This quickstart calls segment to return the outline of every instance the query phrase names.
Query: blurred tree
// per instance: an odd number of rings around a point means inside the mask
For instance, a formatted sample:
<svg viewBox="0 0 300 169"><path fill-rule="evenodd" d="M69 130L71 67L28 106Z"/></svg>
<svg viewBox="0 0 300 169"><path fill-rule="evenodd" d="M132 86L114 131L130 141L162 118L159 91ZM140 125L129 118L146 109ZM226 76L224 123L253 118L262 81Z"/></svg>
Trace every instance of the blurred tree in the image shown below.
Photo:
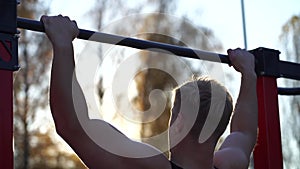
<svg viewBox="0 0 300 169"><path fill-rule="evenodd" d="M65 151L59 146L63 146L59 141L54 139L51 137L55 134L53 130L48 129L46 132L42 132L38 131L32 133L31 135L30 150L30 154L32 154L30 158L30 168L33 169L67 169L81 169L86 168L78 158L75 153Z"/></svg>
<svg viewBox="0 0 300 169"><path fill-rule="evenodd" d="M19 71L14 74L14 154L15 158L14 163L16 169L20 168L24 169L33 168L84 168L79 159L75 159L74 155L70 155L60 150L58 145L54 141L48 133L42 133L39 128L41 124L37 121L44 115L37 115L38 112L41 113L46 110L48 103L48 86L49 76L48 76L51 59L51 46L45 35L32 33L25 30L20 30L19 49L19 61L21 68ZM18 16L29 18L35 18L43 13L47 13L47 9L43 5L43 1L33 0L24 0L18 7ZM53 158L56 158L62 162L56 164L50 165ZM74 167L71 166L66 163L73 163Z"/></svg>
<svg viewBox="0 0 300 169"><path fill-rule="evenodd" d="M289 119L285 120L282 128L285 132L282 132L283 150L283 154L285 162L286 168L292 168L296 166L296 168L298 167L300 154L300 134L299 130L300 126L300 96L290 96L287 98L290 106L284 107L285 111L285 117ZM286 55L286 59L290 61L300 63L300 15L296 16L292 16L283 26L282 29L282 33L280 37L281 41L285 47L286 51L284 51ZM293 87L300 87L300 81L292 80L285 80L286 86ZM290 116L286 112L291 112ZM289 138L292 137L293 139Z"/></svg>
<svg viewBox="0 0 300 169"><path fill-rule="evenodd" d="M158 112L145 111L150 109L150 107L164 107L163 111L159 112L161 116L150 122L144 122L149 120L147 119L142 119L142 126L140 134L143 141L152 145L163 151L168 150L168 138L167 134L161 134L168 130L168 123L170 115L171 103L171 90L175 87L179 85L184 81L193 79L192 78L190 73L197 75L201 74L199 67L192 67L192 60L182 60L187 66L191 68L191 72L184 72L187 70L182 70L183 68L182 62L178 61L174 55L172 60L164 54L144 51L141 54L141 68L148 67L151 65L163 65L161 70L155 69L140 70L139 74L135 78L136 86L138 94L133 101L136 108L150 114L157 114ZM220 50L221 46L214 36L212 31L204 27L196 27L189 23L188 18L177 18L178 20L174 22L173 18L162 14L166 13L171 14L176 8L176 0L149 0L149 2L155 5L157 9L153 12L158 12L160 13L149 14L143 22L143 25L140 31L144 39L182 46L196 47L205 50ZM150 103L150 94L156 89L162 90L163 98L156 98L157 102ZM160 99L165 99L165 106L164 103ZM178 81L174 79L182 79L182 81ZM144 117L152 116L144 114ZM145 32L154 32L152 33L143 33ZM171 37L170 35L174 36L175 38Z"/></svg>
<svg viewBox="0 0 300 169"><path fill-rule="evenodd" d="M129 14L133 12L137 12L139 11L139 7L134 7L126 6L127 2L128 1L120 0L116 0L112 1L106 0L96 0L94 8L89 12L90 17L95 21L95 25L98 30L104 29L103 28L103 26L106 26L107 22L115 19L118 17L123 16ZM103 85L103 75L100 75L97 88L98 90L98 94L100 99L100 103L102 103L103 96L105 91L105 87ZM103 50L102 51L102 46L99 46L98 56L99 56L101 62L103 61L104 57L102 54ZM125 27L121 27L121 28L117 30L112 30L118 33L123 34L127 31ZM117 10L110 10L112 9L119 9Z"/></svg>
<svg viewBox="0 0 300 169"><path fill-rule="evenodd" d="M96 22L96 25L97 29L101 29L101 28L103 25L104 20L107 16L107 8L110 7L111 7L111 3L114 3L115 1L101 0L97 0L95 4L97 5L88 13L93 17L93 18ZM99 77L98 88L97 86L98 91L98 95L100 99L100 103L102 103L103 96L104 94L103 81L103 77L101 76ZM102 49L103 48L99 47L99 55L98 55L101 61L103 60L102 55ZM118 2L118 1L115 2L119 3Z"/></svg>

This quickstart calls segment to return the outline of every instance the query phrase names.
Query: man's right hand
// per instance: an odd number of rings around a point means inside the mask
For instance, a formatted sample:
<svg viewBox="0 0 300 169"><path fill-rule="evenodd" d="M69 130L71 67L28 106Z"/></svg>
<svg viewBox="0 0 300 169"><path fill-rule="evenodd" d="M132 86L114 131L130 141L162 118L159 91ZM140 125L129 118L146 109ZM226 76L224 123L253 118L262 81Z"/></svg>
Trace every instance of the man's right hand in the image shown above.
<svg viewBox="0 0 300 169"><path fill-rule="evenodd" d="M48 37L54 46L55 45L56 45L68 43L72 41L76 38L79 33L79 30L75 21L71 21L69 17L65 16L64 18L62 15L54 16L45 16L45 15L41 17L41 21L43 22L45 29L45 31Z"/></svg>
<svg viewBox="0 0 300 169"><path fill-rule="evenodd" d="M255 59L254 55L245 50L239 48L232 50L233 49L229 49L227 52L232 65L238 72L242 73L242 75L247 74L248 76L249 72L251 74L255 74Z"/></svg>

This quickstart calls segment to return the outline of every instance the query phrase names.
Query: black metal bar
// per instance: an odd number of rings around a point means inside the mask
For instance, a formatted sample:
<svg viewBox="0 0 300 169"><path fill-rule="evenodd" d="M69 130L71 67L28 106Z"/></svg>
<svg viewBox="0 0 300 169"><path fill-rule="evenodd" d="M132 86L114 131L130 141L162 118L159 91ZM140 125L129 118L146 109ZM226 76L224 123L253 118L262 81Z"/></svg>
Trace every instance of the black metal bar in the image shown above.
<svg viewBox="0 0 300 169"><path fill-rule="evenodd" d="M280 63L279 56L280 52L277 50L260 47L250 51L255 57L256 61L255 65L255 69L258 76L264 76L279 77L280 74L279 69L279 65L278 67L279 61Z"/></svg>
<svg viewBox="0 0 300 169"><path fill-rule="evenodd" d="M12 34L16 34L17 32L16 20L17 16L16 5L17 7L17 1L15 0L1 0L0 3L0 32L3 33Z"/></svg>
<svg viewBox="0 0 300 169"><path fill-rule="evenodd" d="M87 40L105 43L117 45L130 47L140 49L152 51L165 53L190 58L200 59L209 61L225 63L230 64L230 62L227 55L213 53L211 52L193 49L169 44L157 42L138 39L109 34L103 33L82 29L80 29L80 32L77 38ZM24 18L17 18L17 26L20 28L26 29L34 31L45 32L43 24L39 21L32 20Z"/></svg>
<svg viewBox="0 0 300 169"><path fill-rule="evenodd" d="M300 65L299 63L295 63L284 61L280 61L279 63L280 73L280 77L288 78L298 80L300 80Z"/></svg>
<svg viewBox="0 0 300 169"><path fill-rule="evenodd" d="M0 45L2 49L2 51L0 51L0 70L18 70L19 66L18 65L18 44L17 27L16 21L17 15L17 0L0 0Z"/></svg>
<svg viewBox="0 0 300 169"><path fill-rule="evenodd" d="M278 94L281 95L300 95L300 88L283 88L279 87L278 90Z"/></svg>
<svg viewBox="0 0 300 169"><path fill-rule="evenodd" d="M82 29L80 29L80 32L77 38L87 40L129 47L146 50L164 53L190 58L206 60L208 61L225 63L230 64L230 61L227 55L220 54L179 46L163 43L121 36L103 33ZM260 55L265 57L256 57L256 71L259 76L269 76L289 78L293 79L300 80L300 64L289 62L279 60L279 56L280 52L276 50L264 48L259 48L249 51L256 56ZM32 20L24 18L17 18L17 26L20 28L41 32L45 32L43 24L39 21Z"/></svg>
<svg viewBox="0 0 300 169"><path fill-rule="evenodd" d="M15 71L19 69L18 58L18 36L14 35L15 34L0 33L0 46L2 46L4 51L0 51L0 71L1 69L6 70L10 70ZM10 56L5 59L3 59L3 56ZM5 54L6 53L8 54Z"/></svg>

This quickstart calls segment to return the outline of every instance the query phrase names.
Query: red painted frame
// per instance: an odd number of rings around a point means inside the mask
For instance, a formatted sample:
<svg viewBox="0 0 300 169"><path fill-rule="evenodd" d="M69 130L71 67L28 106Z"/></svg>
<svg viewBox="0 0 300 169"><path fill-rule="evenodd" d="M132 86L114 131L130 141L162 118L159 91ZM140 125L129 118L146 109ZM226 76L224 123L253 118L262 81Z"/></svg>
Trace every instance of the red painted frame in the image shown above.
<svg viewBox="0 0 300 169"><path fill-rule="evenodd" d="M282 152L280 125L280 121L278 103L278 98L276 77L269 77L259 76L257 83L258 107L258 125L259 129L258 134L258 139L256 147L254 151L254 168L259 169L283 169Z"/></svg>
<svg viewBox="0 0 300 169"><path fill-rule="evenodd" d="M13 169L13 116L13 73L12 71L4 70L0 70L0 168L3 169ZM4 53L0 51L1 55L2 54Z"/></svg>

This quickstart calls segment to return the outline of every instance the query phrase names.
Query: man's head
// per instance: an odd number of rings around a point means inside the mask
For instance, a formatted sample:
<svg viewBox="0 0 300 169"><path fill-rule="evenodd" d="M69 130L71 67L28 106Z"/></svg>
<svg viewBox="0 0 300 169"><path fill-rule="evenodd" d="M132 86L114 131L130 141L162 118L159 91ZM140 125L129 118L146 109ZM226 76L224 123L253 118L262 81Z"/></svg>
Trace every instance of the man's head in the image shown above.
<svg viewBox="0 0 300 169"><path fill-rule="evenodd" d="M216 143L219 138L224 132L229 122L233 107L232 104L232 99L226 88L216 81L206 77L201 78L188 82L177 88L174 91L173 105L171 118L170 121L171 130L170 137L171 147L174 142L173 138L175 138L177 134L182 134L182 130L188 130L186 136L201 143L211 140Z"/></svg>

